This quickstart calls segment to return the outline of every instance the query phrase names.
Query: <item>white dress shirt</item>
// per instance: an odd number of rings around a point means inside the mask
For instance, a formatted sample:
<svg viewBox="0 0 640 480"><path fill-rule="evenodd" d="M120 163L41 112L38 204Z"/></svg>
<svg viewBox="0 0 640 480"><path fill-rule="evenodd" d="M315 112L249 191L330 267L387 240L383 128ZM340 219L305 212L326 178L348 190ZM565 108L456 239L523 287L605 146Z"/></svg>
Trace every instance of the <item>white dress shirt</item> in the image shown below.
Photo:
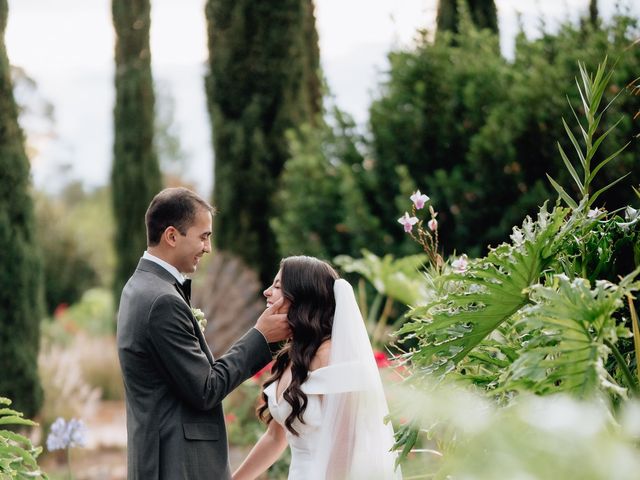
<svg viewBox="0 0 640 480"><path fill-rule="evenodd" d="M142 258L146 259L155 263L159 265L172 274L181 285L185 282L186 277L179 272L174 266L163 260L151 254L147 250L143 254Z"/></svg>

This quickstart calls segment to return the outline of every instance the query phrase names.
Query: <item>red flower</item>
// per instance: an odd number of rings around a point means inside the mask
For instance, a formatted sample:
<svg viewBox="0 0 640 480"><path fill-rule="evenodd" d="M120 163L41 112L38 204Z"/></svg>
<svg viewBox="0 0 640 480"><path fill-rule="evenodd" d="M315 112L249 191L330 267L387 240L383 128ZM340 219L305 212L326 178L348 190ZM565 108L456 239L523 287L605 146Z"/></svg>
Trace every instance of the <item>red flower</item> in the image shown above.
<svg viewBox="0 0 640 480"><path fill-rule="evenodd" d="M55 309L53 314L54 318L58 318L62 316L66 311L68 308L68 304L66 303L60 303Z"/></svg>
<svg viewBox="0 0 640 480"><path fill-rule="evenodd" d="M225 415L225 423L230 424L236 421L237 417L233 413L229 413Z"/></svg>
<svg viewBox="0 0 640 480"><path fill-rule="evenodd" d="M252 378L256 383L260 383L261 382L261 378L266 372L270 372L274 362L272 360L271 362L254 374Z"/></svg>
<svg viewBox="0 0 640 480"><path fill-rule="evenodd" d="M374 351L374 357L378 368L385 368L389 366L390 362L385 353L380 351Z"/></svg>

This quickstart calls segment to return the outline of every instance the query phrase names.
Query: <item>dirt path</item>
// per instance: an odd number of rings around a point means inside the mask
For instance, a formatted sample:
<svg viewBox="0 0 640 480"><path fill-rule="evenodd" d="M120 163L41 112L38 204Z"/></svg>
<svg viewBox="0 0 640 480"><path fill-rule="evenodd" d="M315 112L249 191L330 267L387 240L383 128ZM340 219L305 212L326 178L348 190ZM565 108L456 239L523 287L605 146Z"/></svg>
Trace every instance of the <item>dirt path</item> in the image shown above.
<svg viewBox="0 0 640 480"><path fill-rule="evenodd" d="M83 448L76 448L71 450L71 463L74 480L126 480L126 422L124 402L115 402L101 402L94 415L90 418L84 419L87 426L87 446ZM68 472L64 452L46 452L46 447L39 463L43 470L49 475L51 480L63 480L68 478ZM230 448L230 461L232 468L242 461L247 452L242 449Z"/></svg>

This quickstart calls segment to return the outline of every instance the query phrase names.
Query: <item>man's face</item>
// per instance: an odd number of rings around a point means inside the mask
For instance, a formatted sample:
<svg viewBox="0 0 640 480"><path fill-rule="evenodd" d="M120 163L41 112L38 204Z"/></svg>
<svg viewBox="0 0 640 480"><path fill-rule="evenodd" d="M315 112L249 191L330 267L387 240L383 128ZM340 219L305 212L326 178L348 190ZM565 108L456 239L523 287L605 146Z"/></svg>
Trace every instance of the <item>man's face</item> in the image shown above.
<svg viewBox="0 0 640 480"><path fill-rule="evenodd" d="M178 234L176 238L176 248L175 255L176 263L174 266L182 273L186 274L195 272L199 262L203 255L211 251L212 217L209 211L205 209L198 209L193 224L190 226L185 235Z"/></svg>

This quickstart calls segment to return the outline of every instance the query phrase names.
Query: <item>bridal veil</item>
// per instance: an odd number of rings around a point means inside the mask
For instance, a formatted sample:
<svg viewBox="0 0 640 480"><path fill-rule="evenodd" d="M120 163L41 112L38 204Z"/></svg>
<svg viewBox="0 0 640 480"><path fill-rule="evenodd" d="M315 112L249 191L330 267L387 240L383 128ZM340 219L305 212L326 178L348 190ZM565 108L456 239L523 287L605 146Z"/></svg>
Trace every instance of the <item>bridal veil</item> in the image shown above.
<svg viewBox="0 0 640 480"><path fill-rule="evenodd" d="M315 480L401 479L400 468L395 469L396 454L390 451L394 443L392 426L384 421L388 411L381 380L364 323L351 285L343 279L337 279L334 285L336 307L332 333L330 360L327 368L331 373L331 378L322 400L324 413L314 462L314 471L308 474Z"/></svg>

